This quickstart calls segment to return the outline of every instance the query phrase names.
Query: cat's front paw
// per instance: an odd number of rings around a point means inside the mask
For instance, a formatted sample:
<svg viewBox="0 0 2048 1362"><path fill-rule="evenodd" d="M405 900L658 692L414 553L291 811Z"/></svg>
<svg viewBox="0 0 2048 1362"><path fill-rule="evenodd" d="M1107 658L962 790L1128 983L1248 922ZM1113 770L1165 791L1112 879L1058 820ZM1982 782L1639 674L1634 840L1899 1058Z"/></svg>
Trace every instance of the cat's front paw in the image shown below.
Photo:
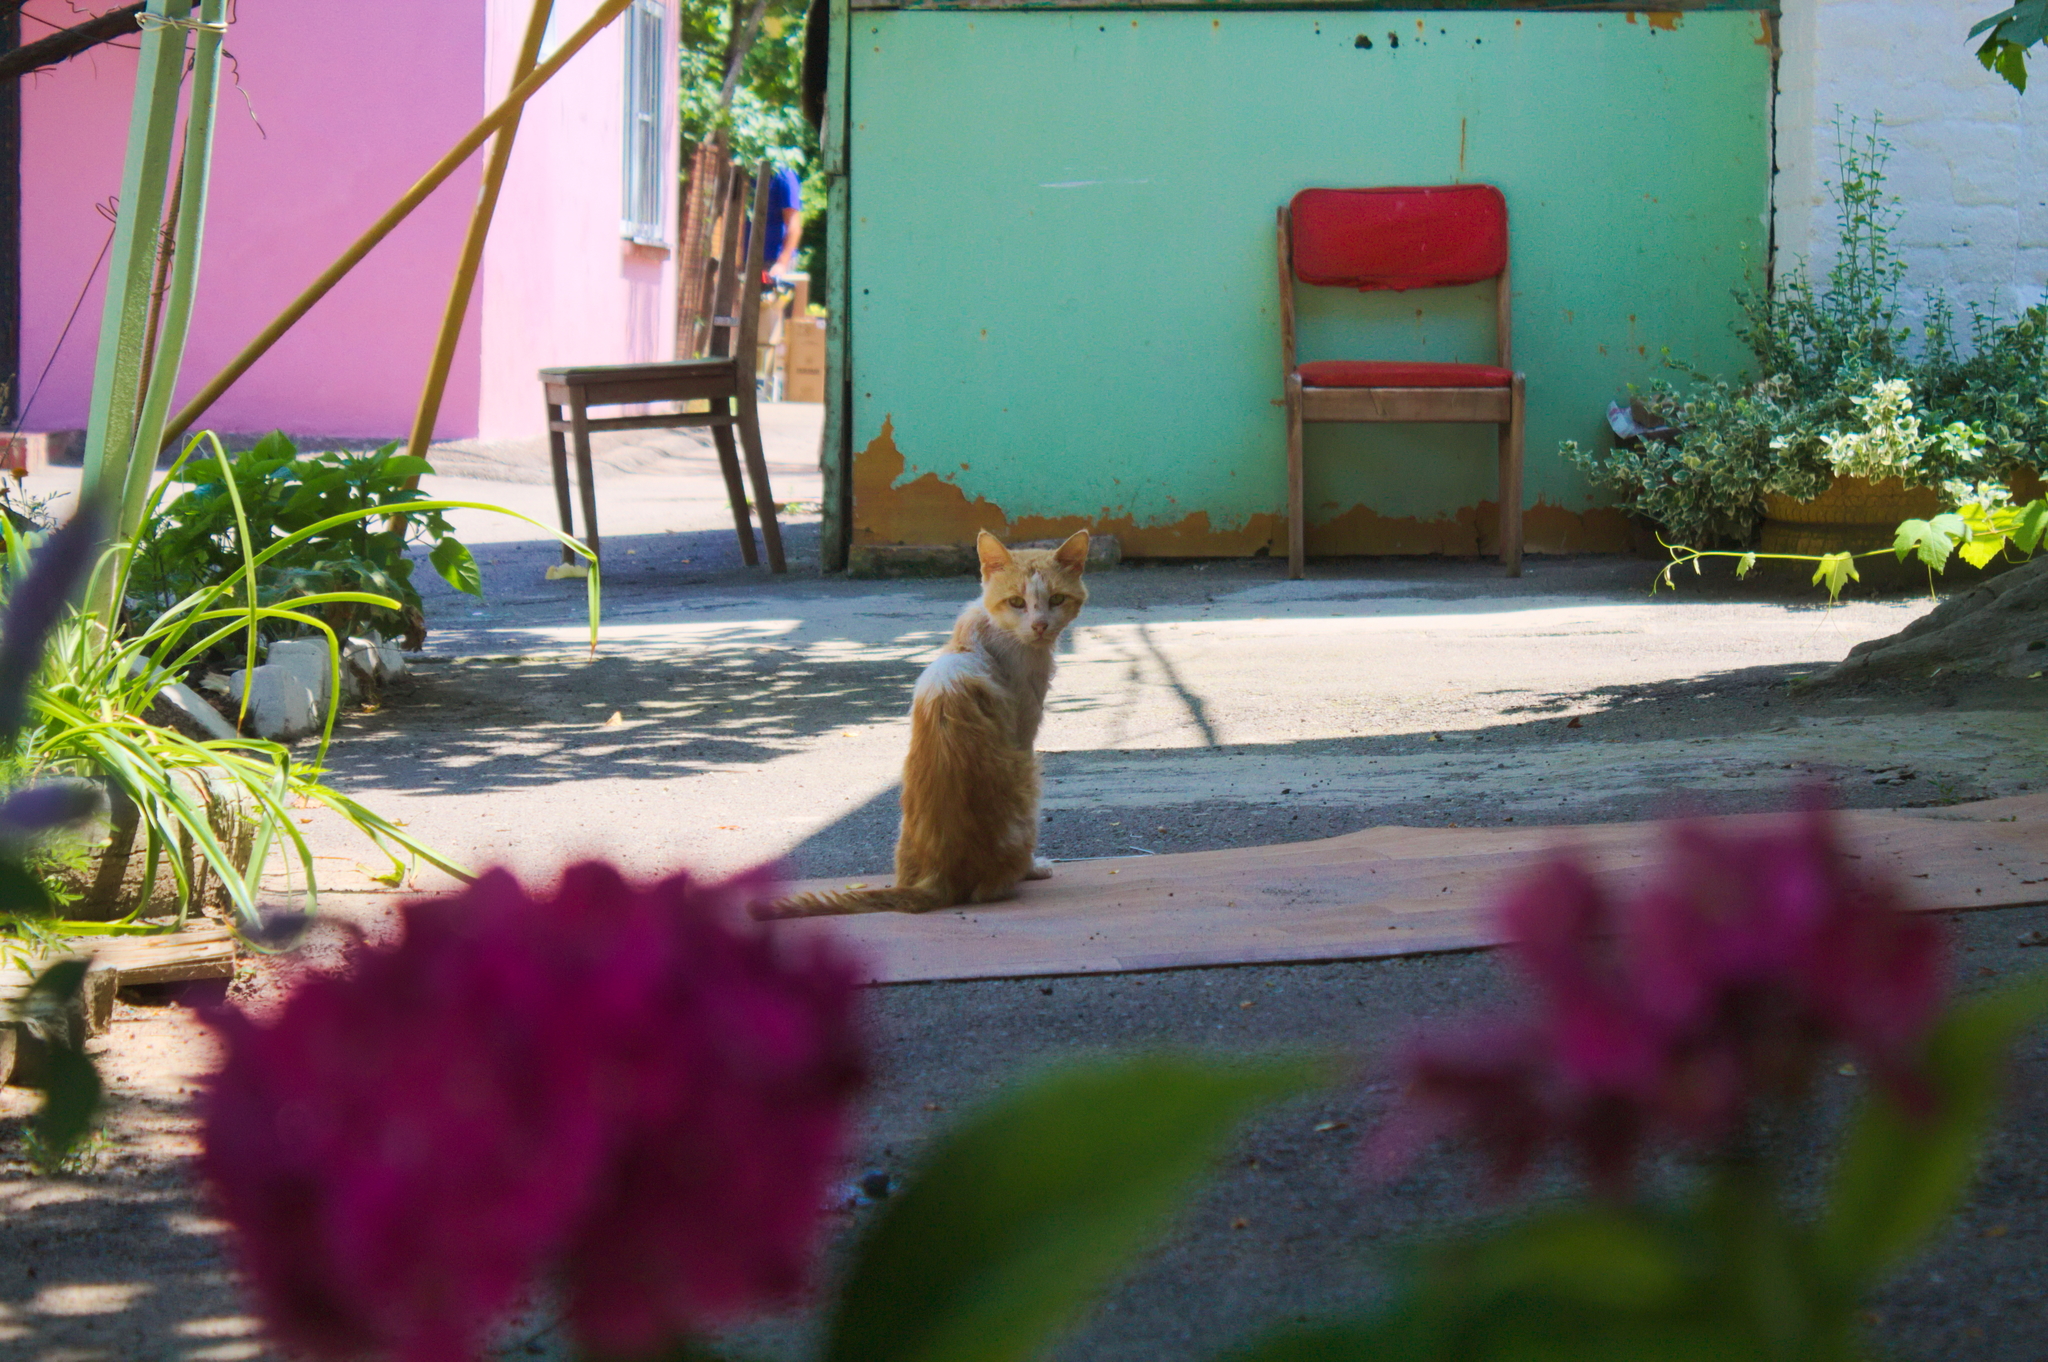
<svg viewBox="0 0 2048 1362"><path fill-rule="evenodd" d="M1042 880L1051 878L1053 874L1053 867L1051 862L1044 858L1034 857L1030 869L1026 874L1024 878L1028 880Z"/></svg>

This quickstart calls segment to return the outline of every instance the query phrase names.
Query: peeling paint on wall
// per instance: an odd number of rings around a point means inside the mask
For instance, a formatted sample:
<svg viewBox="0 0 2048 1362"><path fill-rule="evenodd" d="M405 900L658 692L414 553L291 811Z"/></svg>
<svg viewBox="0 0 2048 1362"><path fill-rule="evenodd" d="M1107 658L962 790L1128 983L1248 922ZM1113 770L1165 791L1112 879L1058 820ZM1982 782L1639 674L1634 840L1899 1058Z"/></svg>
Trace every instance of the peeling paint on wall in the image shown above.
<svg viewBox="0 0 2048 1362"><path fill-rule="evenodd" d="M908 464L896 441L893 419L885 417L879 434L855 455L853 471L853 543L857 546L967 544L982 529L1010 541L1063 538L1078 529L1119 536L1124 556L1165 558L1269 556L1285 547L1285 518L1278 513L1255 513L1236 526L1217 525L1205 509L1171 521L1141 524L1126 510L1104 506L1097 515L1011 516L984 497L970 498L961 488L930 470L902 483ZM1498 551L1498 503L1485 500L1447 515L1426 518L1387 516L1361 505L1310 520L1308 551L1317 556L1428 555L1493 557ZM1524 511L1526 550L1537 553L1621 552L1631 541L1625 516L1609 507L1576 512L1540 503Z"/></svg>

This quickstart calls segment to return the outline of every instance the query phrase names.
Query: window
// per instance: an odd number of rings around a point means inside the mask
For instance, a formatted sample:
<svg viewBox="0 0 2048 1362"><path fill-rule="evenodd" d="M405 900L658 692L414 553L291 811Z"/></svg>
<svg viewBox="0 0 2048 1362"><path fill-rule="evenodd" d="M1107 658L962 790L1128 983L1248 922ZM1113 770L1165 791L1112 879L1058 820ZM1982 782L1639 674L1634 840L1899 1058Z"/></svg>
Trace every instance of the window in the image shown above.
<svg viewBox="0 0 2048 1362"><path fill-rule="evenodd" d="M664 78L672 57L666 50L667 15L664 0L634 0L623 15L625 41L622 234L638 244L667 244L666 210L669 170L664 161Z"/></svg>

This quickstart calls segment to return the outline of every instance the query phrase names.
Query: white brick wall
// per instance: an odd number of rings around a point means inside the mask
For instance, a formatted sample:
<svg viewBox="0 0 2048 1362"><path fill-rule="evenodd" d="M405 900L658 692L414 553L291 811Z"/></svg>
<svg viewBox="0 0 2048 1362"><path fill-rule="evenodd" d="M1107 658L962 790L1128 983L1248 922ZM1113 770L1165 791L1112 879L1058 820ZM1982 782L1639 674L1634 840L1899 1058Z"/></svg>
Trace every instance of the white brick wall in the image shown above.
<svg viewBox="0 0 2048 1362"><path fill-rule="evenodd" d="M1881 116L1880 134L1894 145L1886 182L1904 212L1893 239L1909 264L1905 291L1910 318L1917 324L1928 292L1943 289L1965 319L1971 302L2003 317L2048 298L2048 51L2036 49L2030 63L2034 86L2024 97L1979 65L1965 36L1974 22L2004 7L2002 0L1783 0L1776 151L1775 222L1779 276L1804 259L1818 279L1831 263L1837 227L1824 185L1834 174L1834 115Z"/></svg>

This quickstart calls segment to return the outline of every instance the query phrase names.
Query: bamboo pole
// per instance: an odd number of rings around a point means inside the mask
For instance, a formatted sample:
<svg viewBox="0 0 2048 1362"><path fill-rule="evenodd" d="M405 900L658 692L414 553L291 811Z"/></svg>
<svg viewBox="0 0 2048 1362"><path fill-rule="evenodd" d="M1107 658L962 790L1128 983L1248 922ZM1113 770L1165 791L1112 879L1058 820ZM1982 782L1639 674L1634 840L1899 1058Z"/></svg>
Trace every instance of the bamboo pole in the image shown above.
<svg viewBox="0 0 2048 1362"><path fill-rule="evenodd" d="M300 319L495 132L513 118L528 99L633 1L603 0L595 13L561 47L512 88L511 92L416 183L171 419L162 438L166 445L177 439Z"/></svg>
<svg viewBox="0 0 2048 1362"><path fill-rule="evenodd" d="M427 379L420 398L407 450L410 455L424 457L440 408L518 128L518 110L495 136L450 294ZM535 0L513 75L514 86L535 68L554 0ZM409 480L409 486L417 487L417 475Z"/></svg>

